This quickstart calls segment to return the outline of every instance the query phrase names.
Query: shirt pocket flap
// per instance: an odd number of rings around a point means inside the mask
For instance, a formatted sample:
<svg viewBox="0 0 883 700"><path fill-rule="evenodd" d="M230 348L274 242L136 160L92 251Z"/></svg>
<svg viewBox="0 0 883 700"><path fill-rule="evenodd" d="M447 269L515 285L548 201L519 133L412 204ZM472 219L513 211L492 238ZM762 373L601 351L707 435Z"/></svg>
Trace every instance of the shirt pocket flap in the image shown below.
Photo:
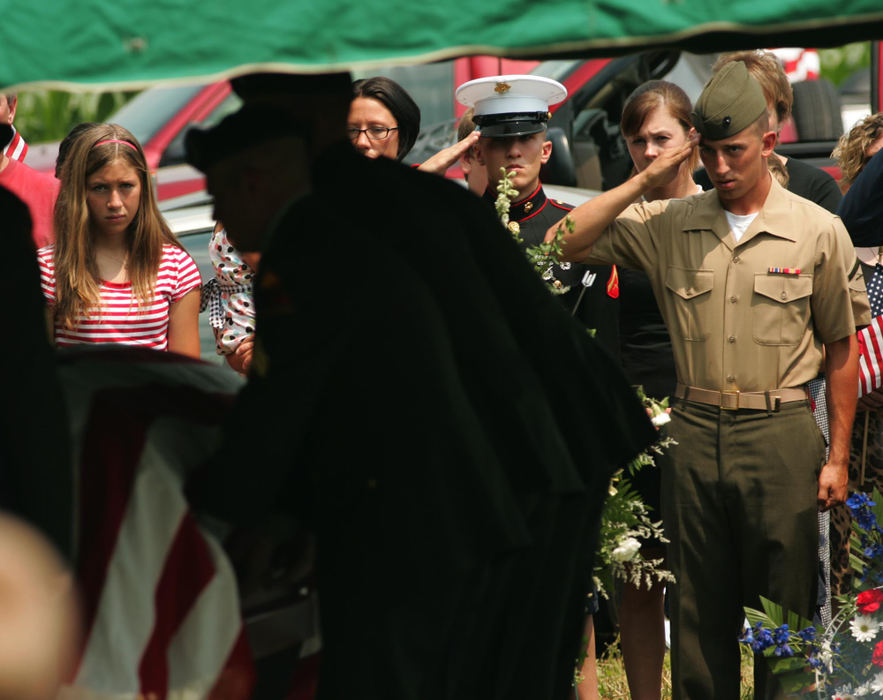
<svg viewBox="0 0 883 700"><path fill-rule="evenodd" d="M781 303L788 303L811 295L813 280L811 275L799 276L772 275L767 273L762 273L755 276L754 288L755 292L771 300Z"/></svg>
<svg viewBox="0 0 883 700"><path fill-rule="evenodd" d="M684 299L691 299L711 291L713 287L713 270L700 270L669 267L666 274L665 284L668 289L678 296Z"/></svg>

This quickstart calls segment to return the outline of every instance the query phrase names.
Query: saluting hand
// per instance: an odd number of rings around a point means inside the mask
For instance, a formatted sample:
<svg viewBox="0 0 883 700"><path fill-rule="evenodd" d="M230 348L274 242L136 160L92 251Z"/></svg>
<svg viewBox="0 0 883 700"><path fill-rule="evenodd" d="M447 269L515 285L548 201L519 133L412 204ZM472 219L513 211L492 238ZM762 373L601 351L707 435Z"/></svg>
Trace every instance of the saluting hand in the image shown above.
<svg viewBox="0 0 883 700"><path fill-rule="evenodd" d="M645 192L665 185L672 181L677 175L679 167L684 161L688 160L699 142L699 136L694 129L690 129L686 143L678 148L662 150L653 160L639 175L643 180L642 185Z"/></svg>
<svg viewBox="0 0 883 700"><path fill-rule="evenodd" d="M457 143L440 151L432 156L423 163L419 165L418 170L429 172L440 175L444 175L448 168L458 161L462 155L476 144L480 137L479 131L474 131Z"/></svg>

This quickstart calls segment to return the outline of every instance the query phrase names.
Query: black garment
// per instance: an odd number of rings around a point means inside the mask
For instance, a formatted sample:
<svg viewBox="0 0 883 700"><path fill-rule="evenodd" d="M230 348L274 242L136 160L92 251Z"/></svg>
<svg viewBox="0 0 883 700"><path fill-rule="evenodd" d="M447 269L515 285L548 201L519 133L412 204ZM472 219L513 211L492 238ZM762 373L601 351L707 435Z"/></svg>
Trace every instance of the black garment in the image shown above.
<svg viewBox="0 0 883 700"><path fill-rule="evenodd" d="M619 299L620 355L624 372L629 382L634 385L641 385L647 395L657 399L673 396L676 384L676 374L670 335L660 312L647 275L642 271L618 267L621 294ZM644 468L628 478L631 484L651 511L651 518L657 520L661 518L661 471L669 467L670 459L667 452L661 455L653 455L657 466ZM656 538L646 541L645 547L658 548L664 545Z"/></svg>
<svg viewBox="0 0 883 700"><path fill-rule="evenodd" d="M619 293L618 269L613 266L567 263L552 265L554 279L559 280L569 291L557 297L567 310L587 327L596 331L595 339L616 358L619 350L619 329L617 300ZM550 227L563 220L572 209L572 205L547 197L541 184L529 197L511 205L509 214L510 232L516 223L523 248L539 245ZM496 198L495 192L489 187L483 198L492 205Z"/></svg>
<svg viewBox="0 0 883 700"><path fill-rule="evenodd" d="M621 293L619 302L620 354L624 371L629 382L635 385L642 385L646 394L658 400L673 394L677 382L670 335L660 312L648 278L643 271L619 268L619 281Z"/></svg>
<svg viewBox="0 0 883 700"><path fill-rule="evenodd" d="M227 446L195 493L198 503L234 522L245 523L279 507L293 513L315 533L323 644L319 698L563 698L568 691L580 638L600 510L611 471L629 460L656 436L617 367L555 302L486 206L456 185L383 159L368 160L344 144L328 151L315 168L314 193L293 205L278 225L262 259L256 291L257 329L256 370L233 409ZM341 203L340 174L366 185L351 189ZM335 260L335 279L317 261Z"/></svg>
<svg viewBox="0 0 883 700"><path fill-rule="evenodd" d="M866 247L883 245L883 154L883 149L873 156L852 184L836 212L843 221L855 246Z"/></svg>
<svg viewBox="0 0 883 700"><path fill-rule="evenodd" d="M836 213L842 197L840 190L834 178L825 171L791 157L786 161L785 166L789 176L788 190L823 207L832 213ZM705 190L712 189L712 184L705 169L701 169L694 174L694 180Z"/></svg>
<svg viewBox="0 0 883 700"><path fill-rule="evenodd" d="M6 189L0 186L0 216L9 266L0 286L4 298L15 301L15 339L10 345L0 371L0 384L3 388L3 401L0 407L0 508L9 510L39 529L65 557L72 557L74 488L70 459L67 412L60 384L56 374L56 357L46 333L45 309L27 205Z"/></svg>

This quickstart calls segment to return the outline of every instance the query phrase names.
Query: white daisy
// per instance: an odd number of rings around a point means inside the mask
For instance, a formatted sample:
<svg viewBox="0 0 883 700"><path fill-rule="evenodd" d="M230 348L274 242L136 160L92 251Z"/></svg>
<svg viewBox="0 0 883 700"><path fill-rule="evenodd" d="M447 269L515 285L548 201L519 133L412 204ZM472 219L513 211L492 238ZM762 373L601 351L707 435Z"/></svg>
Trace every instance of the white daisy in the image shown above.
<svg viewBox="0 0 883 700"><path fill-rule="evenodd" d="M858 615L850 622L850 627L853 637L860 642L868 642L873 640L876 636L880 628L879 624L872 616Z"/></svg>
<svg viewBox="0 0 883 700"><path fill-rule="evenodd" d="M877 695L883 695L883 672L879 672L875 677L870 683L870 687L871 691Z"/></svg>

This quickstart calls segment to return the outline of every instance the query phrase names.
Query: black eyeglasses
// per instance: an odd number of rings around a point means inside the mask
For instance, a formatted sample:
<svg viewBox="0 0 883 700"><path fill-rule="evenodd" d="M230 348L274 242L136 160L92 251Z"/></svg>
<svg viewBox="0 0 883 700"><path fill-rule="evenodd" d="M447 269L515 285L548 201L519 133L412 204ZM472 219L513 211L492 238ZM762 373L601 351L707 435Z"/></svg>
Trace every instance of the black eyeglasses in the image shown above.
<svg viewBox="0 0 883 700"><path fill-rule="evenodd" d="M371 126L364 129L360 129L352 127L347 127L347 134L351 141L357 141L361 133L365 133L368 139L372 141L379 141L386 140L392 131L398 130L398 127Z"/></svg>

